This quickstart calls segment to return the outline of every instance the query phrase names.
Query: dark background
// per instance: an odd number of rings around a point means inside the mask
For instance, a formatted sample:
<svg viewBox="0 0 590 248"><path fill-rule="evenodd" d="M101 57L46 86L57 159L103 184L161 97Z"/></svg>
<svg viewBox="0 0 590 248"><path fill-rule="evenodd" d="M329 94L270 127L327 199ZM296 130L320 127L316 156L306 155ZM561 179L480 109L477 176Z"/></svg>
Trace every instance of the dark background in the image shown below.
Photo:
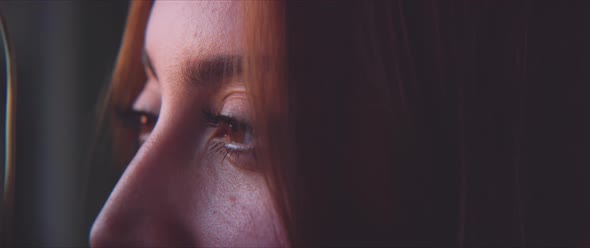
<svg viewBox="0 0 590 248"><path fill-rule="evenodd" d="M89 227L113 185L112 169L106 165L91 174L89 156L96 126L98 102L105 89L112 70L121 38L128 6L128 1L0 1L0 10L7 20L15 51L18 72L16 172L16 190L14 238L17 245L36 247L40 246L67 247L87 246ZM92 184L92 190L88 189L90 180L103 183Z"/></svg>

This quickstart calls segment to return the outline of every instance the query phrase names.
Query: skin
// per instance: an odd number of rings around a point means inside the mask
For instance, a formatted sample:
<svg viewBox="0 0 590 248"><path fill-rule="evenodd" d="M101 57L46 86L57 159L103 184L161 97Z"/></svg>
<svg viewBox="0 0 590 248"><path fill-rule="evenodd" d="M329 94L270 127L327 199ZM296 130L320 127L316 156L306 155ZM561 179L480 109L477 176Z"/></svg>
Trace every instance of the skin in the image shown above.
<svg viewBox="0 0 590 248"><path fill-rule="evenodd" d="M145 52L149 55L153 71L147 68L148 80L144 89L134 104L134 109L160 116L152 131L142 136L143 144L117 184L95 222L91 232L91 246L98 247L118 245L123 246L285 246L285 235L273 206L271 196L262 174L256 167L252 155L225 155L211 148L214 141L234 142L220 128L209 125L203 116L203 109L209 107L221 114L245 120L249 119L250 111L244 85L238 74L211 82L195 79L186 68L193 68L196 63L222 55L240 56L241 52L240 2L226 1L159 1L154 4L146 32Z"/></svg>

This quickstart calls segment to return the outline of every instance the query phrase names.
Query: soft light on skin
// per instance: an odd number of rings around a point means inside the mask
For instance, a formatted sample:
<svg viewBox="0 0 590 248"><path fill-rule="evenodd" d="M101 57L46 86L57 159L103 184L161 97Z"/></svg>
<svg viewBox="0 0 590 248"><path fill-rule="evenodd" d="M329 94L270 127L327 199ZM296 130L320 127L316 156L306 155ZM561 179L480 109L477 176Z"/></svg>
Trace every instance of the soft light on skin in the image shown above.
<svg viewBox="0 0 590 248"><path fill-rule="evenodd" d="M197 87L182 75L187 63L220 55L241 55L241 7L238 1L159 1L154 4L147 28L145 49L149 55L155 72L149 73L145 88L133 106L147 112L159 114L158 122L118 182L94 224L91 233L91 246L102 247L117 245L138 247L153 246L245 246L254 247L286 246L284 232L272 203L272 198L261 172L241 168L238 160L233 164L211 151L210 146L212 128L203 121L202 110L205 106L218 106L220 112L227 111L246 120L250 114L243 85L238 81L225 84L201 84L206 87Z"/></svg>

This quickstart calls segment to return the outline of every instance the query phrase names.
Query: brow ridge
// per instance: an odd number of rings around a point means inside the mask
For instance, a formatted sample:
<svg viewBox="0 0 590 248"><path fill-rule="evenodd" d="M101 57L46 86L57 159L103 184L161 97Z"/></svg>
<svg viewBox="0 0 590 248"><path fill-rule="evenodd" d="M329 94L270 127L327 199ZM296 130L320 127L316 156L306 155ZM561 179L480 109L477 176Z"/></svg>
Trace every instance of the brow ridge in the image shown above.
<svg viewBox="0 0 590 248"><path fill-rule="evenodd" d="M219 54L221 55L210 56L200 59L187 60L183 63L182 63L180 72L182 80L190 84L193 84L198 87L209 86L211 84L220 83L224 79L239 76L242 72L242 57L238 55Z"/></svg>

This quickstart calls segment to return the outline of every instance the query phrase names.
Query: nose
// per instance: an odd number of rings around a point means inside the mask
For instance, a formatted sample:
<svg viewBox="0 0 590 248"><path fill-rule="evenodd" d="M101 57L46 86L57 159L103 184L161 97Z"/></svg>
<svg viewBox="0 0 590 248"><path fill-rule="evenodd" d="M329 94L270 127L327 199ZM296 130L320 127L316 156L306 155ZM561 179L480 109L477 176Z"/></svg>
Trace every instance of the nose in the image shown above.
<svg viewBox="0 0 590 248"><path fill-rule="evenodd" d="M191 208L179 201L186 198L182 194L190 186L184 182L180 164L185 164L190 157L183 153L183 149L178 149L181 140L170 133L157 135L152 133L158 137L148 139L128 166L110 196L93 225L90 236L90 243L92 247L135 247L158 246L162 247L179 246L196 246L191 232L190 223L181 213L186 213Z"/></svg>

